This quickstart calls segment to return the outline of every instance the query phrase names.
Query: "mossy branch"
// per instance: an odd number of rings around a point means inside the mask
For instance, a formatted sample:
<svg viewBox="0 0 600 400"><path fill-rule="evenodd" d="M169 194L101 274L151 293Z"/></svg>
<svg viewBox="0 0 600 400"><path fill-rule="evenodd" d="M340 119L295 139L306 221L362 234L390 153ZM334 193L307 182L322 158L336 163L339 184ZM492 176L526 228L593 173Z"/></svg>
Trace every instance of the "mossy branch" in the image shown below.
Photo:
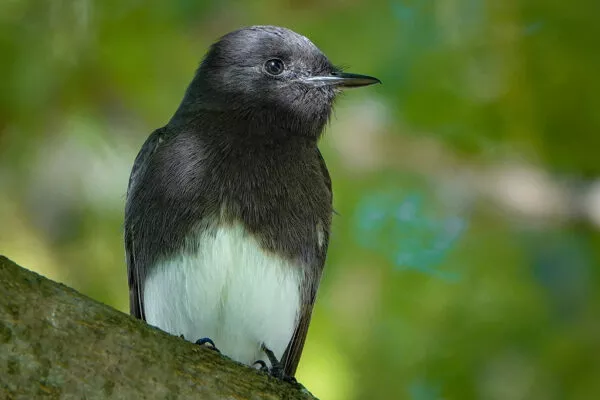
<svg viewBox="0 0 600 400"><path fill-rule="evenodd" d="M0 256L0 398L5 399L205 399L315 399L306 390L278 380L230 360L209 349L195 345L161 331L103 304L95 301L67 287L20 267L4 257Z"/></svg>

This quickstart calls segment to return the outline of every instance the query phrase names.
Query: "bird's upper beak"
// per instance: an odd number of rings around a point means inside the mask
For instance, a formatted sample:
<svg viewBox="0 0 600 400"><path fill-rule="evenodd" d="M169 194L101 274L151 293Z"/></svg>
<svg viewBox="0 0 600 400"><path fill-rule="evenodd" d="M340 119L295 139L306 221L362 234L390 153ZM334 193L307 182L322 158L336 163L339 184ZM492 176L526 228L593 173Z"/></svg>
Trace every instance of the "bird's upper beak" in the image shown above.
<svg viewBox="0 0 600 400"><path fill-rule="evenodd" d="M329 75L308 77L304 80L307 82L318 86L322 85L340 87L349 87L347 88L366 86L382 82L378 79L370 76L350 73L334 72Z"/></svg>

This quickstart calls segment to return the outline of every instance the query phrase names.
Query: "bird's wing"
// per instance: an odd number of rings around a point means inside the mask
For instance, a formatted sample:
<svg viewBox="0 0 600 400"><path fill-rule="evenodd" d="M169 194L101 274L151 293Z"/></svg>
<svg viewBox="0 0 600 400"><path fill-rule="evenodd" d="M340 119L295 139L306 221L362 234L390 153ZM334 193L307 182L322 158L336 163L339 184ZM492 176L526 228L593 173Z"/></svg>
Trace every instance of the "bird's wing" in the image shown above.
<svg viewBox="0 0 600 400"><path fill-rule="evenodd" d="M150 159L164 138L165 128L161 128L154 131L148 138L142 147L135 160L130 177L127 192L127 200L125 220L125 245L128 273L128 277L130 300L130 314L145 321L142 287L144 277L145 269L143 265L136 263L136 226L135 221L131 221L130 202L132 192L136 190L136 186L145 172Z"/></svg>
<svg viewBox="0 0 600 400"><path fill-rule="evenodd" d="M314 270L318 273L317 279L314 279L314 284L308 290L308 295L302 296L304 301L301 305L299 315L299 320L290 342L282 358L282 365L287 376L294 377L305 342L310 322L322 271L324 266L329 240L329 222L327 227L324 231L323 243L319 250L317 261L318 264ZM317 149L321 172L330 195L330 201L332 201L332 192L331 179L321 152Z"/></svg>

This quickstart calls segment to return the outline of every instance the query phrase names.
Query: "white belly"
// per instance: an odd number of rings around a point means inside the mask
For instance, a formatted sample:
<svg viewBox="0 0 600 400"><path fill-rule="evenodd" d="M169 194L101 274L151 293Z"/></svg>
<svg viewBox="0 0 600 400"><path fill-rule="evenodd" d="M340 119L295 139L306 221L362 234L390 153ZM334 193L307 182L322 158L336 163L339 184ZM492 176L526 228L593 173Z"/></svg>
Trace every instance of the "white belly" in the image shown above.
<svg viewBox="0 0 600 400"><path fill-rule="evenodd" d="M155 267L145 281L144 292L144 309L147 322L174 335L184 335L185 339L193 341L206 337L211 338L222 353L235 360L250 365L260 359L268 362L260 347L263 342L280 360L291 338L297 323L300 304L301 269L296 265L263 250L255 239L239 225L229 227L217 228L212 235L202 235L190 242L186 253L161 263Z"/></svg>

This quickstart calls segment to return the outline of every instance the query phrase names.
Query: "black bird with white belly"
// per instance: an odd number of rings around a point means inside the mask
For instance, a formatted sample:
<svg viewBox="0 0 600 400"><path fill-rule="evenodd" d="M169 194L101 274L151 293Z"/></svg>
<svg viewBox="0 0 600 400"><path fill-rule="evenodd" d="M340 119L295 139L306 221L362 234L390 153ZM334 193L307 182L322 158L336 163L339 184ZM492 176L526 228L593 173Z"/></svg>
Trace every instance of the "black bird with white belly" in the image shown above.
<svg viewBox="0 0 600 400"><path fill-rule="evenodd" d="M327 252L332 215L332 194L330 177L317 143L330 116L335 97L341 89L378 83L377 78L341 72L309 39L285 28L270 26L255 26L228 33L211 47L196 73L178 109L167 125L153 132L145 142L135 161L129 182L125 214L125 236L131 313L150 324L194 342L202 338L211 338L223 354L248 365L269 363L274 374L284 377L294 377L304 344Z"/></svg>

